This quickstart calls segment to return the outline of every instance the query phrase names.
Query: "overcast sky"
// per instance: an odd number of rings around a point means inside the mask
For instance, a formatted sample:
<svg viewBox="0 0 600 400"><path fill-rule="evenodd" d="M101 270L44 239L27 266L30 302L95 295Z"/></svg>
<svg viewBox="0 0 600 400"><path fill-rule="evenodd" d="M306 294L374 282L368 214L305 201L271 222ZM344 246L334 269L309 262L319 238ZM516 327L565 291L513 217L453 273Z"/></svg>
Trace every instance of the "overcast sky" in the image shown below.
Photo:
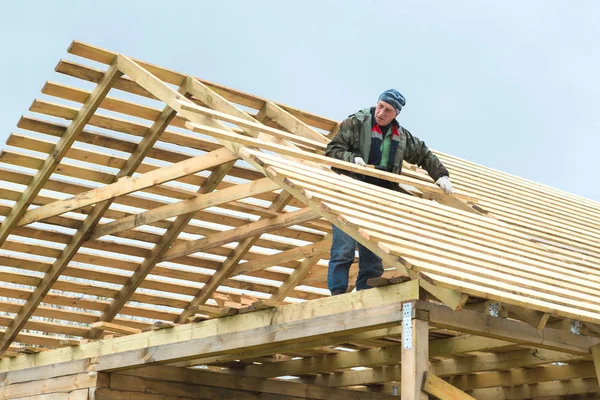
<svg viewBox="0 0 600 400"><path fill-rule="evenodd" d="M44 1L3 2L0 23L0 139L2 145L47 80L57 80L53 69L73 39L85 42L339 120L363 107L373 106L382 90L396 87L408 100L398 122L435 149L595 200L600 202L600 178L597 174L597 152L600 147L600 1L511 1L416 1L174 1Z"/></svg>

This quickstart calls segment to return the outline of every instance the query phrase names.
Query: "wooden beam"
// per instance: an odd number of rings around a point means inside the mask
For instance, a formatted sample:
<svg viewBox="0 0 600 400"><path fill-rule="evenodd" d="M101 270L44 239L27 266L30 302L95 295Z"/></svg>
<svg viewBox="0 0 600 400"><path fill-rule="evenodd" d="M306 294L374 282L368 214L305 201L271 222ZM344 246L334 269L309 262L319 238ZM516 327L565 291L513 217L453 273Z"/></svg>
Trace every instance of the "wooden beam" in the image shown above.
<svg viewBox="0 0 600 400"><path fill-rule="evenodd" d="M448 357L452 355L463 354L475 352L487 352L495 350L512 348L516 345L512 342L473 335L463 335L444 339L430 340L429 349L430 357Z"/></svg>
<svg viewBox="0 0 600 400"><path fill-rule="evenodd" d="M116 63L113 63L104 75L102 79L96 86L56 145L52 154L48 156L16 203L8 214L0 227L0 246L4 243L10 232L17 224L25 213L28 207L37 195L62 159L72 145L79 133L81 132L111 88L116 79L118 79L121 74L118 69ZM3 337L10 338L5 333L0 341L0 352L4 352L7 341Z"/></svg>
<svg viewBox="0 0 600 400"><path fill-rule="evenodd" d="M235 369L230 372L246 376L263 377L273 377L287 375L299 375L321 373L333 370L350 368L359 366L370 367L400 363L402 355L402 345L394 345L381 348L376 348L351 352L347 352L322 356L308 357L302 359L255 365L249 365L240 370ZM474 336L464 336L453 338L441 339L430 342L430 357L448 357L466 352L487 351L503 348L513 343Z"/></svg>
<svg viewBox="0 0 600 400"><path fill-rule="evenodd" d="M203 324L213 321L223 321L231 323L250 323L240 317L249 316L258 319L269 325L256 328L247 328L228 334L224 342L222 333L195 339L191 338L187 340L117 353L99 357L97 370L102 371L134 368L155 363L169 363L201 356L207 357L227 353L233 353L258 348L262 349L265 355L271 353L270 347L277 344L294 342L299 343L313 339L322 335L341 335L350 331L358 331L394 325L402 318L399 303L393 303L372 308L363 308L327 316L277 323L264 320L265 315L257 316L259 312L285 309L289 305L221 319L214 319L199 323ZM271 316L276 319L276 315Z"/></svg>
<svg viewBox="0 0 600 400"><path fill-rule="evenodd" d="M27 396L40 396L37 398L45 398L41 395L64 392L68 393L76 389L96 387L98 383L98 374L93 372L86 372L77 374L64 376L29 382L18 383L0 387L0 399L12 399L23 398Z"/></svg>
<svg viewBox="0 0 600 400"><path fill-rule="evenodd" d="M597 344L593 346L592 345L591 350L592 356L595 369L598 381L599 383L600 381L600 344Z"/></svg>
<svg viewBox="0 0 600 400"><path fill-rule="evenodd" d="M128 335L140 333L142 332L142 330L121 325L107 322L103 321L99 321L91 324L91 328L97 329L101 331L106 331L111 332Z"/></svg>
<svg viewBox="0 0 600 400"><path fill-rule="evenodd" d="M79 194L70 199L60 200L26 212L18 225L21 226L101 202L170 181L208 169L220 164L236 160L237 156L227 149L223 148L200 156L195 157L134 177L124 177L116 182L102 187Z"/></svg>
<svg viewBox="0 0 600 400"><path fill-rule="evenodd" d="M271 299L278 301L283 301L290 292L297 286L298 286L315 265L320 261L321 257L319 255L306 258L296 267L294 271L277 289L271 296ZM330 242L331 238L330 233L322 240Z"/></svg>
<svg viewBox="0 0 600 400"><path fill-rule="evenodd" d="M267 178L263 178L258 180L233 186L216 192L210 192L185 200L171 204L164 205L138 214L134 214L109 223L104 224L96 228L96 229L91 237L92 239L107 235L113 234L167 219L173 217L194 213L203 209L227 203L231 201L237 200L276 190L280 187Z"/></svg>
<svg viewBox="0 0 600 400"><path fill-rule="evenodd" d="M174 259L228 243L242 240L274 230L290 226L304 223L320 217L316 211L307 208L296 211L283 213L277 217L260 219L255 222L241 226L232 230L220 232L204 238L175 245L170 248L165 254L162 260L166 261Z"/></svg>
<svg viewBox="0 0 600 400"><path fill-rule="evenodd" d="M466 310L454 311L447 307L417 300L414 302L416 308L429 312L429 320L431 324L440 328L450 329L472 334L509 341L521 344L584 356L591 357L590 347L600 343L600 339L592 337L572 334L568 332L546 328L541 331L524 322L482 315L482 314Z"/></svg>
<svg viewBox="0 0 600 400"><path fill-rule="evenodd" d="M195 396L207 397L205 388L219 388L239 391L229 398L236 398L250 399L249 393L257 393L257 399L270 395L278 399L312 399L335 400L393 400L392 396L385 394L354 391L355 390L335 389L313 385L247 377L237 377L233 379L229 374L209 371L183 369L163 366L159 367L150 367L110 374L114 379L115 387L126 389L133 387L140 391L162 392L164 389L168 395L179 395L185 393L175 393L182 388L181 384L194 385L190 388ZM226 392L213 391L211 398L226 396ZM132 380L122 379L127 376L135 377L139 380ZM155 390L151 390L151 386L147 380L155 383Z"/></svg>
<svg viewBox="0 0 600 400"><path fill-rule="evenodd" d="M29 368L24 370L11 371L2 373L0 375L0 386L6 386L18 383L34 381L44 381L48 379L57 377L77 374L87 372L90 370L92 364L89 359L82 359L73 362L61 363L38 367Z"/></svg>
<svg viewBox="0 0 600 400"><path fill-rule="evenodd" d="M519 319L523 321L528 323L533 326L537 329L544 329L549 319L550 314L528 309L521 307L508 304L503 305L507 308L509 312L513 314Z"/></svg>
<svg viewBox="0 0 600 400"><path fill-rule="evenodd" d="M340 336L347 340L347 335L396 326L401 318L400 301L417 297L419 289L417 282L408 282L372 290L368 290L301 303L224 318L208 320L200 323L179 325L172 328L83 344L76 349L69 347L43 352L33 356L20 356L8 359L0 359L0 372L53 364L97 356L100 364L97 370L140 366L145 364L174 362L181 360L234 353L239 355L247 351L269 354L280 345L296 344Z"/></svg>
<svg viewBox="0 0 600 400"><path fill-rule="evenodd" d="M475 400L475 399L442 379L427 371L425 374L423 385L423 390L433 396L442 400Z"/></svg>
<svg viewBox="0 0 600 400"><path fill-rule="evenodd" d="M290 156L300 158L304 160L334 167L349 171L379 178L404 185L410 185L424 192L430 192L431 196L438 198L446 196L451 197L450 195L443 194L435 184L431 184L401 175L391 173L361 166L344 161L298 149L294 149L275 143L269 143L265 141L250 137L243 136L238 134L192 122L186 123L187 128L196 132L206 134L218 139L232 141L243 145L257 148L272 151L285 156ZM458 199L466 201L476 201L478 200L459 192L453 196ZM460 209L468 208L467 211L478 214L480 214L465 204Z"/></svg>
<svg viewBox="0 0 600 400"><path fill-rule="evenodd" d="M427 320L427 313L419 313L420 310L413 310L413 303L403 303L403 338L401 364L402 362L401 375L401 396L403 400L427 400L429 397L422 390L424 377L428 370L429 356L429 323ZM405 337L406 332L411 336Z"/></svg>
<svg viewBox="0 0 600 400"><path fill-rule="evenodd" d="M242 369L230 369L230 372L238 375L267 378L290 375L299 375L325 373L334 370L338 370L360 366L365 367L369 367L392 364L400 362L402 351L402 346L395 345L383 348L376 348L352 352L345 352L323 356L309 357L299 360L294 360L271 363L266 363L259 365L249 365Z"/></svg>
<svg viewBox="0 0 600 400"><path fill-rule="evenodd" d="M291 139L295 141L306 145L310 147L324 149L325 145L321 142L316 141L299 136L264 125L254 119L197 79L191 78L187 80L187 90L203 103L212 109L200 107L193 103L180 103L183 111L188 111L198 115L215 118L238 125L247 133L253 137L271 142L277 143L286 147L296 149L296 145L285 139Z"/></svg>
<svg viewBox="0 0 600 400"><path fill-rule="evenodd" d="M290 131L296 134L322 143L326 145L329 143L329 139L312 128L296 117L274 103L270 101L265 101L265 115L269 118Z"/></svg>
<svg viewBox="0 0 600 400"><path fill-rule="evenodd" d="M423 289L435 297L451 309L458 310L463 306L466 301L465 295L459 291L442 287L433 284L427 275L421 272L410 270L409 274L412 279L417 279ZM404 261L402 258L400 262Z"/></svg>
<svg viewBox="0 0 600 400"><path fill-rule="evenodd" d="M559 381L568 381L574 379L594 378L596 375L593 362L577 362L572 364L562 365L549 365L532 368L524 368L498 372L494 371L450 377L449 382L460 390L467 391L476 389L537 384L544 382Z"/></svg>
<svg viewBox="0 0 600 400"><path fill-rule="evenodd" d="M324 239L323 241L317 242L309 245L297 247L286 251L263 257L259 259L250 261L242 264L238 264L231 272L231 276L252 272L278 265L282 265L291 261L319 256L330 251L331 240Z"/></svg>
<svg viewBox="0 0 600 400"><path fill-rule="evenodd" d="M370 331L338 336L333 336L323 337L313 340L307 342L276 345L270 347L271 353L283 353L300 351L304 349L310 350L315 348L333 346L345 343L350 343L359 341L384 338L385 337L401 335L401 328L397 327L383 328ZM201 358L180 362L169 364L180 368L201 365L230 362L241 358L246 359L254 359L263 355L261 350L253 350L240 353Z"/></svg>

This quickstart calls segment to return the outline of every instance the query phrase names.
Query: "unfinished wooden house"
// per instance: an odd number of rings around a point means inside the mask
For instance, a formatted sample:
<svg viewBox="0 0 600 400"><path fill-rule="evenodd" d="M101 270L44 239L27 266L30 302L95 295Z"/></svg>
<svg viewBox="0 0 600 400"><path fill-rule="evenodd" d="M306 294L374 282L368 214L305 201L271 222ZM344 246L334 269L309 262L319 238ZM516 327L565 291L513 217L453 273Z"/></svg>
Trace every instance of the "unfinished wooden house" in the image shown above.
<svg viewBox="0 0 600 400"><path fill-rule="evenodd" d="M437 154L450 171L457 194L445 196L422 170L408 165L401 176L324 157L324 148L338 128L339 122L76 41L56 67L56 82L48 81L1 152L0 301L0 399L45 400L352 399L600 399L600 204L445 154ZM386 271L372 289L331 297L325 285L332 223L383 258ZM404 192L386 190L331 172L331 166L398 182Z"/></svg>

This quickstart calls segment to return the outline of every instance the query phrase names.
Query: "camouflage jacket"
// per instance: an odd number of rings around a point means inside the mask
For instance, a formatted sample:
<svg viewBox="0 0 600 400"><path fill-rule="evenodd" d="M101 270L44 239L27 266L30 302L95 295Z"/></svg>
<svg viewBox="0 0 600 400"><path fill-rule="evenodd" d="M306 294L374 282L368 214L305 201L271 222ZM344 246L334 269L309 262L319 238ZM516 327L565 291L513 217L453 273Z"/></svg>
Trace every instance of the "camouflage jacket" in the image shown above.
<svg viewBox="0 0 600 400"><path fill-rule="evenodd" d="M371 109L367 108L357 112L342 122L338 133L328 145L325 155L353 163L355 157L360 157L368 163L371 148L372 128L372 120ZM402 161L417 165L425 169L434 181L443 176L449 176L448 171L439 160L428 148L425 144L404 128L399 125L399 141L394 157L387 169L389 172L400 174L402 169ZM352 176L364 181L364 177L345 170L333 169L337 172Z"/></svg>

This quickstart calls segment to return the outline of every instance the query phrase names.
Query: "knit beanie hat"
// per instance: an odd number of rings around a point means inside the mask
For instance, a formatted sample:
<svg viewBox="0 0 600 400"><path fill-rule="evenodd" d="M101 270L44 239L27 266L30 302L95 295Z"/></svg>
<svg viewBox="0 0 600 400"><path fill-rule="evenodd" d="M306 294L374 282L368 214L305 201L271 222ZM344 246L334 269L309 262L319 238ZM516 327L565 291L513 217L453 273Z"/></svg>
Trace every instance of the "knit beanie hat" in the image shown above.
<svg viewBox="0 0 600 400"><path fill-rule="evenodd" d="M404 96L394 89L389 89L382 93L379 97L378 101L383 101L391 105L396 111L396 115L398 115L406 103Z"/></svg>

